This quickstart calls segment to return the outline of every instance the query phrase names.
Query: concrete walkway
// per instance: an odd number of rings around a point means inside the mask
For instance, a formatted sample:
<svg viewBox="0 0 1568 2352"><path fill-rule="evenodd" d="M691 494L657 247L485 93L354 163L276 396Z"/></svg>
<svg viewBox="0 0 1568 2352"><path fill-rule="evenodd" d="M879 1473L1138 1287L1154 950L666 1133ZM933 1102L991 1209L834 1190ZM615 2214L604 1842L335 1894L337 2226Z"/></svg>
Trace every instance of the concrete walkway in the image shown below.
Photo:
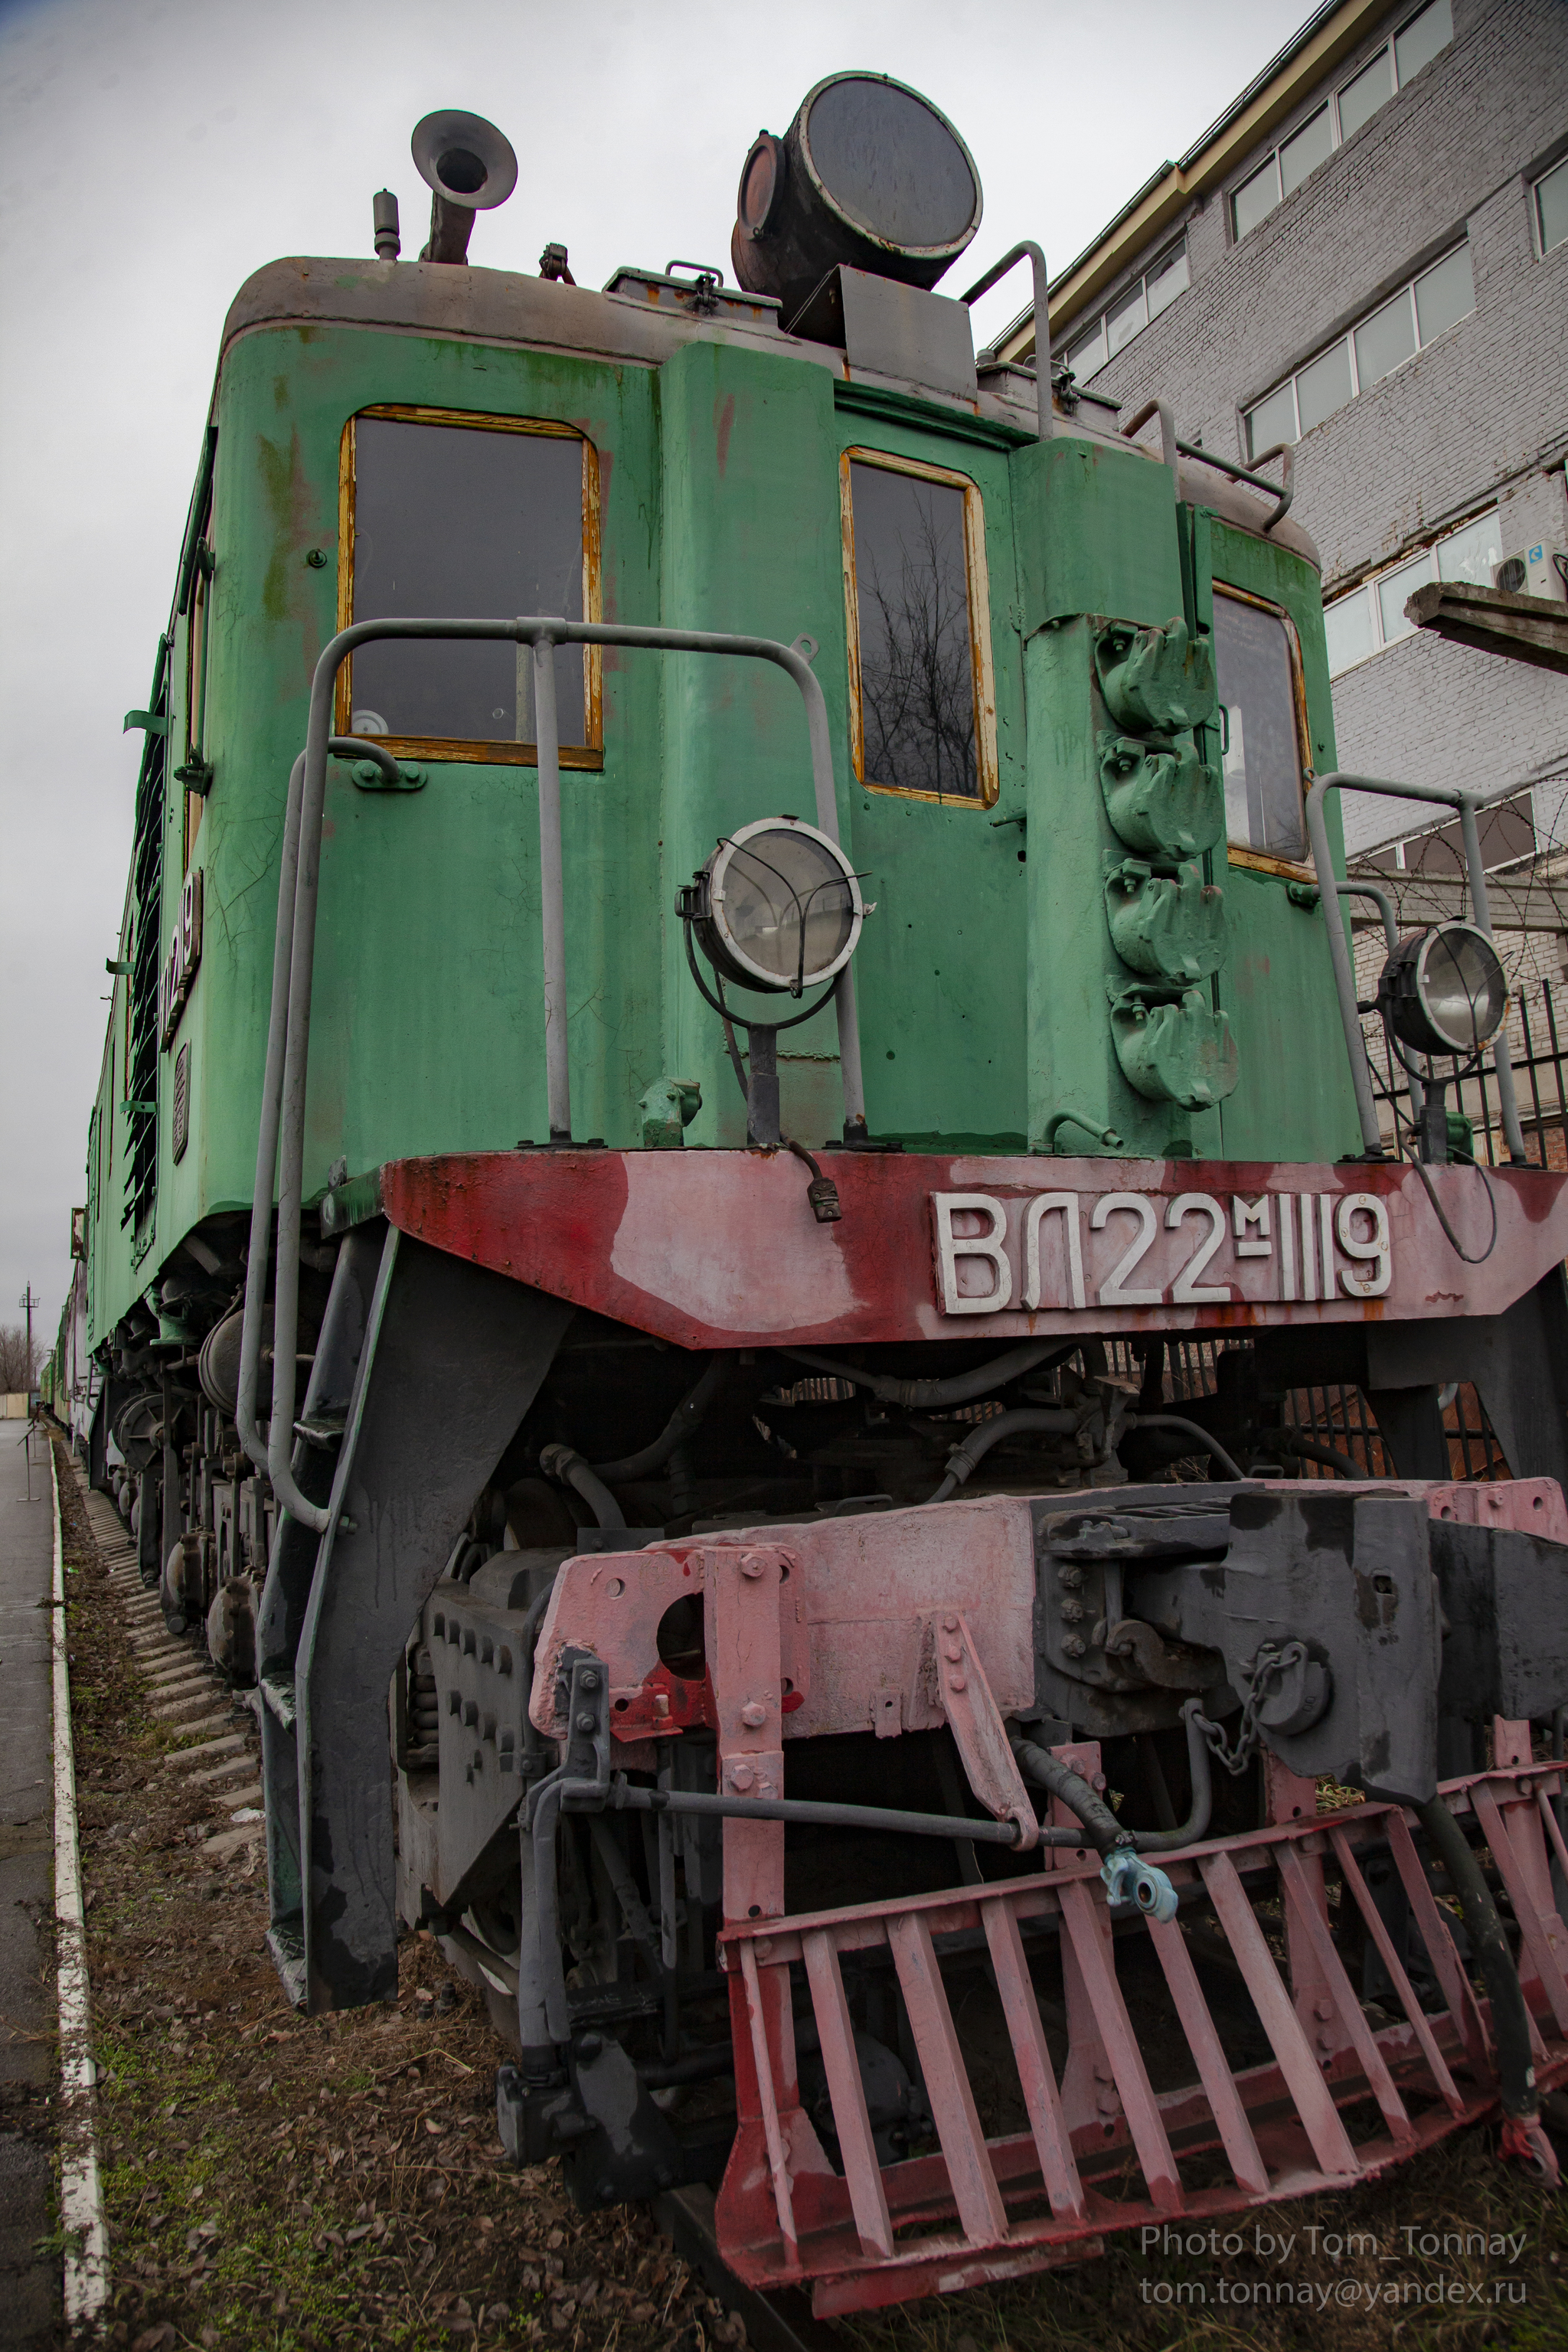
<svg viewBox="0 0 1568 2352"><path fill-rule="evenodd" d="M50 1594L53 1534L47 1440L40 1431L23 1444L24 1425L0 1420L0 2343L22 2352L54 2342L59 2313L59 2262L34 2250L52 2229L54 2047L53 1837Z"/></svg>

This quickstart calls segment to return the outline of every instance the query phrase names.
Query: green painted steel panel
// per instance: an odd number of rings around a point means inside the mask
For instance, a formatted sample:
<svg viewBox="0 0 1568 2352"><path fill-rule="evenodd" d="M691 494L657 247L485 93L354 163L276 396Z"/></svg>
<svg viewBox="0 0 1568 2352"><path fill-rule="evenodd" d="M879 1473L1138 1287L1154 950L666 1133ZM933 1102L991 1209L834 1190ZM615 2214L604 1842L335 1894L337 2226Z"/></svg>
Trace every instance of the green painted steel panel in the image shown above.
<svg viewBox="0 0 1568 2352"><path fill-rule="evenodd" d="M1226 866L1228 958L1213 986L1240 1045L1242 1083L1222 1112L1194 1116L1135 1094L1115 1058L1106 984L1127 980L1106 922L1105 861L1123 856L1099 789L1093 640L1100 621L1207 623L1212 573L1286 606L1301 637L1317 764L1334 757L1316 573L1296 556L1175 507L1169 471L1141 454L1067 436L1010 448L924 403L854 401L815 353L693 340L658 369L355 328L276 326L245 332L226 353L216 407L205 750L216 772L194 850L206 884L202 965L176 1033L159 1058L156 1217L141 1260L120 1221L126 1173L125 981L117 981L94 1128L89 1261L94 1343L105 1338L195 1224L247 1206L270 981L279 845L288 772L303 736L312 664L335 626L340 446L348 417L378 404L574 424L600 451L605 617L814 639L833 733L840 831L875 902L856 967L872 1133L997 1150L1043 1150L1052 1113L1069 1108L1118 1132L1124 1152L1317 1158L1354 1148L1356 1130L1321 918L1289 903L1283 880ZM503 1146L545 1131L535 771L528 767L429 761L423 791L366 793L336 764L327 792L305 1178L309 1196L341 1156L353 1173L391 1156ZM574 1130L635 1146L643 1091L665 1076L701 1084L690 1145L740 1141L744 1112L716 1018L692 987L673 898L724 833L760 814L815 814L805 714L788 677L765 665L606 651L604 772L563 773ZM851 774L838 463L850 447L937 464L974 483L984 501L999 785L994 807L941 804L862 788ZM838 1134L842 1110L832 1010L780 1041L784 1127L810 1144ZM167 946L183 882L184 794L166 779L159 938ZM176 617L169 656L171 772L187 745L188 614ZM174 1054L190 1048L190 1145L176 1164L170 1137ZM774 1016L788 1004L747 998L736 1007Z"/></svg>
<svg viewBox="0 0 1568 2352"><path fill-rule="evenodd" d="M1052 621L1082 614L1100 614L1143 625L1160 625L1184 610L1182 578L1174 523L1174 491L1170 469L1138 452L1061 435L1020 451L1011 459L1016 499L1020 616L1025 636Z"/></svg>

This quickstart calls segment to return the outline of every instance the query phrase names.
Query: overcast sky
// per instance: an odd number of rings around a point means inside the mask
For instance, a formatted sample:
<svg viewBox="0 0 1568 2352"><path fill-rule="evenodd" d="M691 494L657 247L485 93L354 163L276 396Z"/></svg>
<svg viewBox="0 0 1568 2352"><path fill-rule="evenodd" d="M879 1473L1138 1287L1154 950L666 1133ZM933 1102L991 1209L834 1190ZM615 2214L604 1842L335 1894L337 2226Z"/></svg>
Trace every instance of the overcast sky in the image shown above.
<svg viewBox="0 0 1568 2352"><path fill-rule="evenodd" d="M221 322L234 290L258 266L283 254L369 255L372 192L388 184L401 198L405 253L418 251L429 201L408 154L414 121L436 107L465 107L496 120L519 151L520 184L504 210L479 217L471 248L477 263L532 272L546 240L565 242L579 282L597 286L622 262L660 268L671 254L727 262L739 166L759 125L782 132L814 81L847 67L883 70L924 90L952 117L976 157L986 199L973 274L1024 234L1042 242L1054 272L1076 255L1164 158L1183 152L1309 14L1308 0L796 0L770 9L700 0L0 0L0 1323L31 1280L51 1332L68 1283L68 1210L84 1197L83 1161L127 866L139 736L121 735L123 712L145 702L197 456ZM994 332L1027 297L1023 272L977 311L982 333Z"/></svg>

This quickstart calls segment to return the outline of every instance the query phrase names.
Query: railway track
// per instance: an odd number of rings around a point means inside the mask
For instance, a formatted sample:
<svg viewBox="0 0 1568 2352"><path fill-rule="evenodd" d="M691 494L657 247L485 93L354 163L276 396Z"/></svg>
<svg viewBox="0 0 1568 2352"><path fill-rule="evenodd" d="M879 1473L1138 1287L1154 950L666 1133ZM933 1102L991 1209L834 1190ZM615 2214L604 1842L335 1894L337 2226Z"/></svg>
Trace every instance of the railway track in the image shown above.
<svg viewBox="0 0 1568 2352"><path fill-rule="evenodd" d="M124 1610L132 1652L147 1682L149 1713L181 1744L168 1751L162 1769L183 1776L187 1789L203 1791L205 1815L199 1842L203 1856L217 1864L264 1841L258 1731L249 1697L224 1682L206 1652L204 1633L177 1636L168 1631L157 1593L142 1585L134 1542L109 1498L89 1487L74 1460L71 1471L110 1580Z"/></svg>

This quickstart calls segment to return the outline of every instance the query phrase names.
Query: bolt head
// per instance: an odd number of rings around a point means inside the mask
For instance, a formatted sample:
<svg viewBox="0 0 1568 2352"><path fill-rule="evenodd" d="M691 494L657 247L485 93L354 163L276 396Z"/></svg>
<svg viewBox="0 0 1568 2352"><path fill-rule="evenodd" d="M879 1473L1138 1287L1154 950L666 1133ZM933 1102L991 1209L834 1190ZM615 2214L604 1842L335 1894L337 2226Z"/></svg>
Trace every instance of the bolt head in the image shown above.
<svg viewBox="0 0 1568 2352"><path fill-rule="evenodd" d="M744 1577L753 1580L761 1578L764 1570L764 1563L761 1558L754 1554L750 1553L742 1555L740 1564L741 1572Z"/></svg>
<svg viewBox="0 0 1568 2352"><path fill-rule="evenodd" d="M599 1677L596 1670L589 1669L581 1674L580 1687L586 1692L595 1692L599 1686Z"/></svg>
<svg viewBox="0 0 1568 2352"><path fill-rule="evenodd" d="M959 1629L959 1621L955 1615L948 1615L942 1619L942 1630L949 1633L955 1633Z"/></svg>
<svg viewBox="0 0 1568 2352"><path fill-rule="evenodd" d="M741 1708L741 1721L749 1728L758 1728L766 1721L766 1709L759 1703L752 1700Z"/></svg>
<svg viewBox="0 0 1568 2352"><path fill-rule="evenodd" d="M749 1764L742 1761L731 1765L728 1776L732 1788L742 1792L751 1790L754 1780L753 1768Z"/></svg>
<svg viewBox="0 0 1568 2352"><path fill-rule="evenodd" d="M950 1690L962 1693L966 1687L966 1675L962 1672L952 1672L947 1677L947 1685Z"/></svg>
<svg viewBox="0 0 1568 2352"><path fill-rule="evenodd" d="M591 1713L584 1711L575 1718L575 1727L579 1733L591 1734L595 1730L595 1718Z"/></svg>

